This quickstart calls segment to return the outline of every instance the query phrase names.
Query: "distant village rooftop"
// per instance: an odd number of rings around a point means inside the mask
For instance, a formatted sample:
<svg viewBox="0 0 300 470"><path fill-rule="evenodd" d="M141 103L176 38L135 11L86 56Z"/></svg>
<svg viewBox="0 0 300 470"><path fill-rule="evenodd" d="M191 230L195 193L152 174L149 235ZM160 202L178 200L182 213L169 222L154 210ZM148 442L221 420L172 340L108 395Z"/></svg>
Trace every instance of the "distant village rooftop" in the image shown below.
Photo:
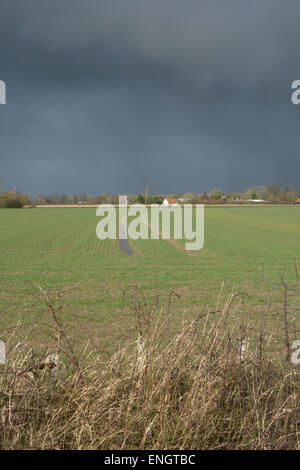
<svg viewBox="0 0 300 470"><path fill-rule="evenodd" d="M178 204L178 200L173 198L165 198L163 201L162 205L167 206L175 206L173 205L177 206Z"/></svg>

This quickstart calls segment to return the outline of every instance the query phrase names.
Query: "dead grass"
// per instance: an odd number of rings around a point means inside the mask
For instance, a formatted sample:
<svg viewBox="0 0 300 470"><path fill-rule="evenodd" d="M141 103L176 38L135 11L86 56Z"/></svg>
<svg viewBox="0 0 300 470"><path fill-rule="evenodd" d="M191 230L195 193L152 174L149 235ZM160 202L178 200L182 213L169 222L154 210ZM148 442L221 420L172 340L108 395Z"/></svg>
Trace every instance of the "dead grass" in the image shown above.
<svg viewBox="0 0 300 470"><path fill-rule="evenodd" d="M232 295L223 303L219 297L215 310L201 313L190 322L183 315L181 327L175 331L170 327L171 293L168 312L158 311L158 301L149 303L139 289L133 286L124 293L131 306L136 324L136 339L118 350L112 357L107 358L90 339L85 348L79 352L76 348L76 339L80 331L80 324L63 323L61 319L62 304L58 305L51 301L46 292L41 291L52 321L40 325L48 334L48 344L36 351L30 348L26 338L19 338L20 324L11 330L7 343L7 364L0 366L0 449L300 449L299 431L300 415L299 403L300 375L288 356L291 330L286 294L282 312L282 337L277 335L278 330L268 329L263 319L254 329L252 320L245 312L245 294ZM273 310L269 304L267 314Z"/></svg>

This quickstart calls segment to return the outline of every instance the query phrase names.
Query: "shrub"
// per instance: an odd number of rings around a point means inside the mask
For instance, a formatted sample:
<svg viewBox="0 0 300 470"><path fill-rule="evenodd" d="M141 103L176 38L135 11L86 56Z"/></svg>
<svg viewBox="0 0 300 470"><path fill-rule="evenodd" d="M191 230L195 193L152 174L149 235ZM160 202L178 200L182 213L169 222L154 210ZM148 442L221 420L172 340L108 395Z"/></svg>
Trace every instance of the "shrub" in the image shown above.
<svg viewBox="0 0 300 470"><path fill-rule="evenodd" d="M145 204L145 196L142 194L141 194L137 196L137 202L140 204Z"/></svg>
<svg viewBox="0 0 300 470"><path fill-rule="evenodd" d="M162 197L158 196L153 196L148 199L148 203L151 204L157 204L161 205L163 201Z"/></svg>
<svg viewBox="0 0 300 470"><path fill-rule="evenodd" d="M22 203L21 199L17 198L15 199L11 199L7 200L5 204L5 208L21 208L23 207L23 203Z"/></svg>
<svg viewBox="0 0 300 470"><path fill-rule="evenodd" d="M211 190L209 194L209 198L213 200L220 200L222 198L223 192L221 189L214 189L212 190Z"/></svg>
<svg viewBox="0 0 300 470"><path fill-rule="evenodd" d="M21 208L25 206L25 205L29 205L31 204L31 200L30 199L27 195L19 193L15 193L4 191L0 193L0 208Z"/></svg>
<svg viewBox="0 0 300 470"><path fill-rule="evenodd" d="M137 342L129 342L106 361L97 349L76 356L71 345L70 324L66 330L60 319L60 306L56 309L47 296L47 304L55 321L49 325L48 352L46 347L40 357L33 357L30 342L26 345L22 338L22 347L16 337L10 338L7 365L0 367L0 402L1 410L0 433L0 449L228 449L299 449L299 403L300 377L298 371L286 362L284 349L272 357L275 337L259 327L257 332L243 320L239 311L231 307L236 296L231 296L222 308L213 311L200 313L191 323L183 323L180 331L171 333L167 317L161 317L161 323L153 317L155 308L147 304L133 303L137 324Z"/></svg>

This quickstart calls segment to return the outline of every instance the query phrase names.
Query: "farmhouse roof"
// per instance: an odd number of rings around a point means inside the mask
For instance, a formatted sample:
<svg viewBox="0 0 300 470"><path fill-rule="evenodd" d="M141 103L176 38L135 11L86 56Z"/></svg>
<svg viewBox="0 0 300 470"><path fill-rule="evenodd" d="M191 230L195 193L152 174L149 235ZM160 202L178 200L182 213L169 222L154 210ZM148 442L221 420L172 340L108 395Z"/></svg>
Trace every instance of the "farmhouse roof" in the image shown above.
<svg viewBox="0 0 300 470"><path fill-rule="evenodd" d="M167 203L173 204L178 202L177 199L171 198L167 198L165 199L169 202Z"/></svg>

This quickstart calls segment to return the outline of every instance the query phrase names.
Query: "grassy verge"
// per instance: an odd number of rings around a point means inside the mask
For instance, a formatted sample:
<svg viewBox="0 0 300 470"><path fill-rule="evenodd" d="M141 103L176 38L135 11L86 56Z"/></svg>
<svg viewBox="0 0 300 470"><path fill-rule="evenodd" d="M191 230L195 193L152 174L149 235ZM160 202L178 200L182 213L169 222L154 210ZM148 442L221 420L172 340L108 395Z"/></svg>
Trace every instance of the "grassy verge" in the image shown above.
<svg viewBox="0 0 300 470"><path fill-rule="evenodd" d="M140 289L133 288L123 294L129 296L135 321L134 338L107 359L91 338L84 348L76 349L76 340L82 326L78 323L63 323L61 307L50 300L46 292L41 291L50 316L48 320L35 326L47 334L47 342L38 350L32 350L29 337L19 337L19 330L24 332L24 326L18 325L11 329L7 344L7 364L0 367L0 449L300 449L299 421L300 415L299 401L300 381L299 369L291 361L291 344L294 333L288 298L292 291L283 284L283 304L262 309L260 322L253 323L251 316L245 313L245 295L232 295L224 302L218 301L214 310L201 312L190 321L183 316L180 324L174 331L171 321L171 299L165 312L157 312L156 302L149 304ZM278 329L274 328L274 321L268 326L267 317L278 312Z"/></svg>

